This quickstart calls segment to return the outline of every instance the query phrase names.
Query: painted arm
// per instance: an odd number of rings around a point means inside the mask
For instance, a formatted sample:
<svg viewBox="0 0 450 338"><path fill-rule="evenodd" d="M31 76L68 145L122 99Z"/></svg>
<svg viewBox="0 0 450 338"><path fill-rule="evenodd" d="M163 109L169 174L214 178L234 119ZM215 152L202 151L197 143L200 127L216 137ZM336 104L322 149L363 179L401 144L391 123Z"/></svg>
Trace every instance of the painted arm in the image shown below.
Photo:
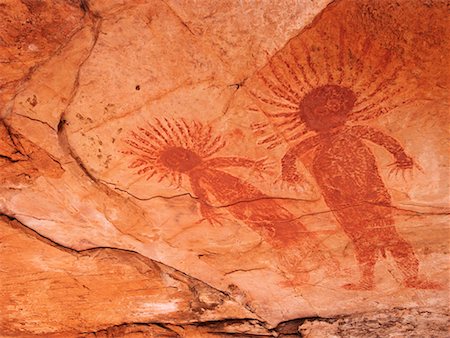
<svg viewBox="0 0 450 338"><path fill-rule="evenodd" d="M242 167L251 168L257 166L257 163L261 162L244 158L236 157L218 157L211 159L204 162L205 166L209 168L230 167Z"/></svg>
<svg viewBox="0 0 450 338"><path fill-rule="evenodd" d="M385 148L387 150L393 155L396 161L395 163L398 168L405 169L411 169L413 166L413 160L405 152L403 148L397 140L392 137L387 135L382 132L368 126L355 126L351 128L351 132L358 137L366 139Z"/></svg>
<svg viewBox="0 0 450 338"><path fill-rule="evenodd" d="M271 174L273 166L271 162L267 161L267 158L263 158L258 160L253 160L244 158L236 157L217 157L204 162L205 167L210 168L238 167L251 168L258 176L262 177L263 174Z"/></svg>
<svg viewBox="0 0 450 338"><path fill-rule="evenodd" d="M298 157L316 147L319 143L319 136L316 135L309 138L290 148L281 161L282 171L282 180L293 183L297 183L302 181L301 176L297 173L296 161Z"/></svg>

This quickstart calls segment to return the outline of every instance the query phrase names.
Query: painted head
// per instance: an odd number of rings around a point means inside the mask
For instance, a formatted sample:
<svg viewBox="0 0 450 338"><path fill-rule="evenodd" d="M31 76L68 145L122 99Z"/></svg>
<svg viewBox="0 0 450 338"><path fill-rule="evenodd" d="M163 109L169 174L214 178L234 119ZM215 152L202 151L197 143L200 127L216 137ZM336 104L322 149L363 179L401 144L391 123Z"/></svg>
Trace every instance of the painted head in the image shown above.
<svg viewBox="0 0 450 338"><path fill-rule="evenodd" d="M324 132L340 126L344 125L347 120L348 115L354 107L356 100L356 96L354 92L348 88L336 85L323 85L325 86L316 87L303 97L299 106L300 114L308 129L320 132Z"/></svg>
<svg viewBox="0 0 450 338"><path fill-rule="evenodd" d="M197 154L190 150L182 147L168 147L160 152L160 162L169 169L172 170L183 173L183 172L187 172L199 165L202 161L200 157Z"/></svg>
<svg viewBox="0 0 450 338"><path fill-rule="evenodd" d="M137 168L137 174L144 175L148 181L154 176L159 176L159 183L162 179L166 179L180 186L183 175L189 175L191 171L201 165L203 161L209 158L225 146L225 142L220 135L215 135L211 127L196 121L187 121L182 118L177 120L164 118L162 119L155 118L153 123L147 123L132 130L124 140L126 148L121 152L133 158L128 168Z"/></svg>

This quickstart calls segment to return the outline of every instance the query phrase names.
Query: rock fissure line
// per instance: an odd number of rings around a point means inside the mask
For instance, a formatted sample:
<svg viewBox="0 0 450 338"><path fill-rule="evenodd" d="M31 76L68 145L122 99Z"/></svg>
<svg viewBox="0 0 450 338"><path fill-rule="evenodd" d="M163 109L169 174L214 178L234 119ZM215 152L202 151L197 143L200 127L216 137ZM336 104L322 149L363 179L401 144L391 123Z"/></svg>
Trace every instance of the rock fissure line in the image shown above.
<svg viewBox="0 0 450 338"><path fill-rule="evenodd" d="M48 123L48 122L40 120L36 118L33 118L29 116L15 112L17 113L13 114L30 120L33 121L40 123L46 126L52 130L52 131L57 132L57 129Z"/></svg>
<svg viewBox="0 0 450 338"><path fill-rule="evenodd" d="M196 36L196 35L189 26L188 26L186 22L184 22L182 18L177 14L167 2L163 0L160 1L170 10L170 11L178 20L187 30L191 35Z"/></svg>
<svg viewBox="0 0 450 338"><path fill-rule="evenodd" d="M311 202L318 202L322 198L314 199L306 199L290 197L281 197L275 196L259 197L254 199L242 200L227 204L215 205L208 203L208 201L204 201L188 192L180 194L168 196L161 195L157 195L150 197L140 197L124 189L117 187L114 183L103 181L106 184L113 185L115 189L125 193L138 200L143 201L149 201L155 199L166 199L168 200L181 197L188 196L192 199L200 201L210 207L220 209L235 206L241 204L257 202L261 200L283 200L288 201ZM333 212L364 205L365 204L370 204L393 209L404 212L411 213L418 216L425 215L437 216L450 215L450 212L423 212L380 203L368 202L364 203L356 204L337 209L329 209L317 212L304 214L293 220L309 216L313 216L321 214ZM441 207L425 206L431 208L439 208Z"/></svg>
<svg viewBox="0 0 450 338"><path fill-rule="evenodd" d="M259 267L261 268L242 269L237 269L227 272L224 273L224 275L228 275L239 272L248 272L260 270L264 270L267 268L263 267Z"/></svg>
<svg viewBox="0 0 450 338"><path fill-rule="evenodd" d="M172 332L178 336L176 337L181 337L175 328L182 329L187 327L210 328L211 331L207 333L216 334L224 334L232 336L237 335L240 337L258 337L273 336L274 329L266 327L266 323L250 318L227 318L227 319L208 321L193 321L173 323L167 322L126 322L108 327L97 331L81 332L78 334L85 335L93 334L95 335L103 332L107 333L122 328L134 327L151 328L151 326L156 326ZM227 325L235 325L237 324L247 325L249 324L260 330L262 329L267 331L267 334L248 334L241 332L233 332L223 330L223 328ZM215 331L214 328L218 328ZM220 331L221 328L223 331ZM136 331L141 332L143 331Z"/></svg>
<svg viewBox="0 0 450 338"><path fill-rule="evenodd" d="M113 122L124 118L140 110L144 106L151 102L160 100L165 97L170 95L175 92L185 87L199 85L205 83L209 83L211 80L210 76L206 78L193 83L189 78L178 85L172 88L166 90L158 94L148 97L143 104L139 106L129 110L121 114L116 115L110 118L108 118L107 122ZM82 132L86 133L96 129L104 125L106 121L102 121L87 128L79 128L71 131L72 134L76 134Z"/></svg>
<svg viewBox="0 0 450 338"><path fill-rule="evenodd" d="M92 26L91 28L93 41L91 46L85 58L80 63L77 70L72 91L70 95L65 109L62 113L57 127L57 133L60 146L63 151L71 157L73 158L80 168L92 181L97 182L96 178L91 174L79 157L75 152L71 146L65 128L67 122L65 115L68 108L72 103L78 91L81 72L82 67L90 57L97 43L101 28L102 18L96 14L90 11L87 1L83 6L87 11L87 15L90 17Z"/></svg>

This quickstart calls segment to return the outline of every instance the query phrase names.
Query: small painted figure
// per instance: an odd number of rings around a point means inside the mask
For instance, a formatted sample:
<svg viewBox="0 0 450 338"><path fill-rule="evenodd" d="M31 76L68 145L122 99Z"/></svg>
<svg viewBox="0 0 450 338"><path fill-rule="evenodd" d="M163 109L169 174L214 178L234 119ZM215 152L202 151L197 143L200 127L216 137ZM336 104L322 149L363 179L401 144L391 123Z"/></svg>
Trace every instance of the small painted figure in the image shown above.
<svg viewBox="0 0 450 338"><path fill-rule="evenodd" d="M198 199L200 212L204 219L211 223L220 224L219 210L226 210L235 218L241 221L258 233L274 247L283 272L294 282L305 282L308 278L308 271L324 266L336 269L337 262L322 251L318 239L290 212L278 202L247 182L222 170L231 167L251 168L262 173L266 168L265 160L254 160L238 157L211 157L224 147L225 143L220 136L213 136L211 127L195 122L189 123L184 120L166 120L162 121L157 119L154 124L149 124L145 127L138 127L125 141L129 146L125 153L135 158L130 167L139 169L138 174L146 175L148 179L158 174L161 180L169 177L180 186L184 177L188 178L193 193ZM219 208L213 205L226 206Z"/></svg>

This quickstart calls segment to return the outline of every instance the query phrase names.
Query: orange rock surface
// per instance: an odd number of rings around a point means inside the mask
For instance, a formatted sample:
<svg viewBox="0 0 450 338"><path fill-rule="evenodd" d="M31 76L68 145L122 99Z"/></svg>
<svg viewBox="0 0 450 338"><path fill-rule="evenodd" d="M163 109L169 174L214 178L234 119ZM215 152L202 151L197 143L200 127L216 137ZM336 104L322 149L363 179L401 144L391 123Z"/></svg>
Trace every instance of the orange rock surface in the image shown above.
<svg viewBox="0 0 450 338"><path fill-rule="evenodd" d="M450 48L446 1L299 0L253 1L41 0L10 0L0 5L0 318L0 337L202 337L303 336L308 337L384 335L446 336L449 276L448 271L448 108Z"/></svg>

